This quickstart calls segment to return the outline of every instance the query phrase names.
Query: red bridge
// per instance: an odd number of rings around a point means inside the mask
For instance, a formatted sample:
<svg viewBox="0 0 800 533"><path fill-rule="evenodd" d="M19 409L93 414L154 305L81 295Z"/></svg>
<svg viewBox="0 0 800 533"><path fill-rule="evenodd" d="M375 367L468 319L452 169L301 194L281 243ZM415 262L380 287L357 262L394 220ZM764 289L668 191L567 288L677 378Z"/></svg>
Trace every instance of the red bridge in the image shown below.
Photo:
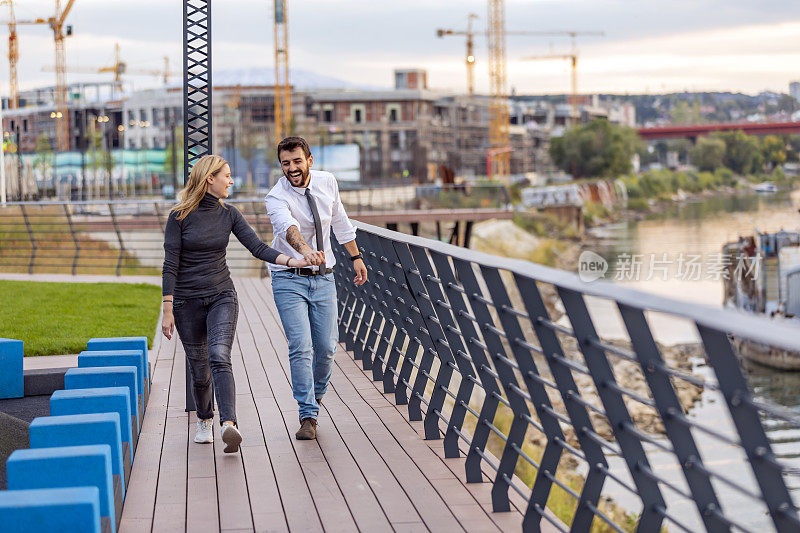
<svg viewBox="0 0 800 533"><path fill-rule="evenodd" d="M780 123L732 123L658 127L652 128L641 128L637 130L640 137L645 140L675 138L694 138L717 131L726 131L741 130L745 133L752 135L785 134L795 134L800 133L800 122L782 122Z"/></svg>

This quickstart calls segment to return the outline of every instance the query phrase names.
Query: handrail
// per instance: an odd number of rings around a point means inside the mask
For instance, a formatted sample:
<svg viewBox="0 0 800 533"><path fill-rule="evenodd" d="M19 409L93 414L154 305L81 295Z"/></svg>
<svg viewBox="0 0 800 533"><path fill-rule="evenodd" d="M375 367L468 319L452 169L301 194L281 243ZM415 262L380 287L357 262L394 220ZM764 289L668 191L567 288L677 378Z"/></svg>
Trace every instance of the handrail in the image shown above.
<svg viewBox="0 0 800 533"><path fill-rule="evenodd" d="M573 501L574 515L561 518L575 531L588 531L595 518L617 531L630 531L632 521L640 531L658 531L668 523L682 529L759 531L770 522L778 531L798 530L800 521L784 477L795 471L775 452L760 417L771 417L800 430L800 417L752 396L729 337L749 339L780 349L800 351L800 331L794 327L735 312L678 301L599 281L586 283L572 273L486 254L357 222L358 243L369 272L369 282L358 288L350 282L355 274L347 251L332 238L337 258L335 267L339 302L340 339L399 405L407 405L409 420L423 420L426 439L443 439L445 457L457 457L466 451L465 478L469 482L492 480L492 502L495 512L511 509L510 489L526 498L523 531L539 531L542 519L553 522L544 509L553 490ZM718 397L727 415L713 424L688 415L676 388L680 381L694 388L705 381L671 361L654 339L651 311L693 322L698 332L698 346L716 377L702 394ZM625 339L610 340L594 321L591 312L593 298L612 302L625 330ZM607 505L605 492L622 488L627 518ZM642 408L658 419L662 430L644 428L640 420ZM724 468L714 464L720 448L739 452ZM754 521L740 517L743 496L751 507L763 510ZM534 473L527 481L529 489L520 484L518 464L527 464ZM695 516L684 507L674 511L672 504L688 498L694 501ZM622 380L619 367L640 377L636 386ZM579 483L565 458L582 465ZM668 456L678 469L661 468Z"/></svg>

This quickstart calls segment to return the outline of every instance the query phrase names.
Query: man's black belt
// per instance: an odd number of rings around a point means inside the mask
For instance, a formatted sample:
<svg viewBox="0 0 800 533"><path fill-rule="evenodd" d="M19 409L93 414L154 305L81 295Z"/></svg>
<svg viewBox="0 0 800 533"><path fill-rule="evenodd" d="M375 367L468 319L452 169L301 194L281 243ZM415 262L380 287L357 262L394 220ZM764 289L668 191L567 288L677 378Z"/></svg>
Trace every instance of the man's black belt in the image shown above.
<svg viewBox="0 0 800 533"><path fill-rule="evenodd" d="M312 276L326 274L334 272L332 268L327 268L324 272L306 267L300 268L295 267L291 268L285 269L286 272L290 272L298 275L305 276Z"/></svg>

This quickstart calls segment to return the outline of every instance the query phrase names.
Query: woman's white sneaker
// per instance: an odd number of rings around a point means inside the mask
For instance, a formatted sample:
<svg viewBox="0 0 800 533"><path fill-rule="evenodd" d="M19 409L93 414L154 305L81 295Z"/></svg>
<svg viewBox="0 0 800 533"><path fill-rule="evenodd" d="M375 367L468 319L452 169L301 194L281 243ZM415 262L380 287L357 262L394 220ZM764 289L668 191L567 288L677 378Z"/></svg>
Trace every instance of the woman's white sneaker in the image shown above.
<svg viewBox="0 0 800 533"><path fill-rule="evenodd" d="M231 424L224 424L222 430L222 439L225 444L224 453L235 453L239 450L239 446L242 441L242 437L241 434L235 426Z"/></svg>
<svg viewBox="0 0 800 533"><path fill-rule="evenodd" d="M195 443L213 443L213 419L202 420L198 418L196 428L196 434L194 440Z"/></svg>

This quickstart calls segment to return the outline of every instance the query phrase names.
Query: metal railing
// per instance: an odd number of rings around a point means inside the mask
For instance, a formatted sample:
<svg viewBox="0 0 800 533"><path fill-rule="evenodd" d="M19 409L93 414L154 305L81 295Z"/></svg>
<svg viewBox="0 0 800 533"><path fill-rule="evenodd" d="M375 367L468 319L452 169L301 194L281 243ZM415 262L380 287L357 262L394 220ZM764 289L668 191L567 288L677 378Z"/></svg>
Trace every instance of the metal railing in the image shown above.
<svg viewBox="0 0 800 533"><path fill-rule="evenodd" d="M655 296L603 282L584 283L571 273L481 253L358 223L358 242L369 272L369 282L358 288L351 281L355 275L345 249L336 244L340 338L398 404L407 404L409 420L423 420L426 439L442 439L446 458L466 454L465 474L467 482L481 482L491 473L493 510L508 511L513 498L525 501L523 531L538 531L545 519L561 530L657 531L665 529L724 531L800 530L797 508L788 487L797 484L796 449L775 454L781 439L764 431L767 422L780 424L784 432L800 430L800 416L753 396L729 337L737 336L782 349L800 351L800 330L759 318ZM701 369L678 363L657 340L667 318L694 331ZM719 411L711 421L694 415L680 392L688 387L702 390L701 405L716 400ZM550 497L568 501L560 520L545 510Z"/></svg>
<svg viewBox="0 0 800 533"><path fill-rule="evenodd" d="M69 274L160 275L164 254L164 228L173 202L135 200L107 202L26 202L10 203L0 210L0 272L25 272L30 273L53 272ZM262 200L227 200L238 208L263 240L269 242L272 237L272 228ZM228 250L228 264L233 273L240 275L263 275L264 262L254 258L235 238L231 238Z"/></svg>

